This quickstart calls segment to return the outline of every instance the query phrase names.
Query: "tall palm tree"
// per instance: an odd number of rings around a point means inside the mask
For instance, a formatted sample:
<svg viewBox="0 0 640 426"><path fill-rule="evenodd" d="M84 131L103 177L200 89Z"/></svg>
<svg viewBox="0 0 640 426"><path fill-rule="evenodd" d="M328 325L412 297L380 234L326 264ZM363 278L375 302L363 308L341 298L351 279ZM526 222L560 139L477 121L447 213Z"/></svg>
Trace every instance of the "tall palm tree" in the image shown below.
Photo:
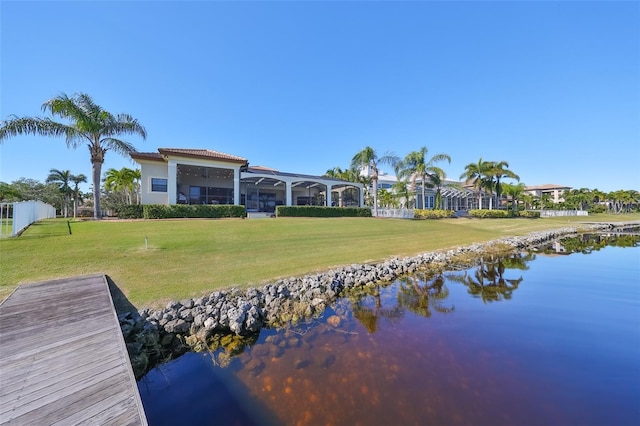
<svg viewBox="0 0 640 426"><path fill-rule="evenodd" d="M387 153L380 158L372 147L365 147L363 150L354 155L351 162L351 168L355 170L360 170L365 167L368 168L372 182L374 216L377 216L378 202L377 197L378 175L378 165L385 164L395 167L399 160L398 157L391 153Z"/></svg>
<svg viewBox="0 0 640 426"><path fill-rule="evenodd" d="M73 148L86 144L89 149L92 166L92 175L94 206L94 218L99 220L101 216L100 205L100 188L101 170L106 152L110 150L125 156L136 150L131 143L115 138L121 134L130 135L138 135L145 139L147 134L145 129L138 121L128 114L120 114L114 115L95 103L89 95L82 93L69 97L65 93L45 102L42 106L42 110L68 121L67 123L57 122L50 118L10 116L9 120L3 121L0 125L0 143L11 136L30 134L55 137L64 136L68 147Z"/></svg>
<svg viewBox="0 0 640 426"><path fill-rule="evenodd" d="M508 178L514 179L519 182L520 177L512 171L508 169L509 165L507 161L500 161L498 162L492 162L488 175L491 180L495 179L495 184L496 198L498 203L500 203L501 196L502 190L501 179Z"/></svg>
<svg viewBox="0 0 640 426"><path fill-rule="evenodd" d="M69 209L70 197L73 190L70 185L72 176L73 176L69 170L65 170L51 169L49 174L45 181L48 183L52 183L58 186L59 190L63 196L64 200L63 207L63 216L67 219Z"/></svg>
<svg viewBox="0 0 640 426"><path fill-rule="evenodd" d="M74 184L72 191L74 199L74 206L73 204L74 210L74 219L77 215L77 211L78 205L80 198L79 184L87 182L87 177L83 173L78 175L73 175L69 178Z"/></svg>
<svg viewBox="0 0 640 426"><path fill-rule="evenodd" d="M396 172L399 178L411 177L412 181L412 185L415 189L415 183L418 178L421 180L422 194L422 208L426 209L426 187L433 184L427 181L427 177L432 181L441 176L445 176L445 172L434 164L438 162L445 161L451 162L450 155L442 153L434 155L427 161L427 155L428 151L427 147L423 146L417 151L410 152L398 165Z"/></svg>
<svg viewBox="0 0 640 426"><path fill-rule="evenodd" d="M461 174L460 179L464 179L468 181L472 181L474 188L478 193L479 208L482 209L482 192L488 185L488 174L490 171L492 162L484 161L481 157L477 163L470 163L465 166L465 172Z"/></svg>

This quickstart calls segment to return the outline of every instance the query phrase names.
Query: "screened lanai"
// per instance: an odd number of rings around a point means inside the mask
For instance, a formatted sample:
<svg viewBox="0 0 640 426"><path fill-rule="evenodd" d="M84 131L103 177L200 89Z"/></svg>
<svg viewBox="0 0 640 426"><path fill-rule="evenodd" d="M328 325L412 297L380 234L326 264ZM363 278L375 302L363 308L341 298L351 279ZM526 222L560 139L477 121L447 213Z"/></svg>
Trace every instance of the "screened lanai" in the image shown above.
<svg viewBox="0 0 640 426"><path fill-rule="evenodd" d="M277 205L286 205L341 206L345 207L352 206L361 206L363 201L363 189L361 185L332 178L283 172L263 167L249 167L241 173L240 196L241 204L246 205L247 211L266 212L274 212ZM327 197L328 191L332 196Z"/></svg>

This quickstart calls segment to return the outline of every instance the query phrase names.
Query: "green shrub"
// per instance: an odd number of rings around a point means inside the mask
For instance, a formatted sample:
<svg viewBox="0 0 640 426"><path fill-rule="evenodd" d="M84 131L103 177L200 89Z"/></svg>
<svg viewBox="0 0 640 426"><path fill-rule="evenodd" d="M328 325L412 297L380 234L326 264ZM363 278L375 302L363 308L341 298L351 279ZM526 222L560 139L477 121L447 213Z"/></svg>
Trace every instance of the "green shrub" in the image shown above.
<svg viewBox="0 0 640 426"><path fill-rule="evenodd" d="M187 218L239 218L246 217L246 210L244 206L234 205L185 205L181 204L177 205L157 205L143 205L141 218L150 219Z"/></svg>
<svg viewBox="0 0 640 426"><path fill-rule="evenodd" d="M143 205L137 204L139 205L120 205L115 208L116 214L119 218L124 219L139 219L143 217Z"/></svg>
<svg viewBox="0 0 640 426"><path fill-rule="evenodd" d="M524 218L540 218L541 214L540 211L533 211L527 210L523 210L518 212L518 216Z"/></svg>
<svg viewBox="0 0 640 426"><path fill-rule="evenodd" d="M455 212L451 210L442 210L436 209L432 210L414 209L414 219L435 219L450 218L455 216Z"/></svg>
<svg viewBox="0 0 640 426"><path fill-rule="evenodd" d="M371 217L371 210L368 208L344 207L303 206L276 206L276 216L281 217Z"/></svg>
<svg viewBox="0 0 640 426"><path fill-rule="evenodd" d="M477 218L509 218L509 212L505 210L499 210L477 209L473 209L468 212L470 217Z"/></svg>
<svg viewBox="0 0 640 426"><path fill-rule="evenodd" d="M540 218L540 212L538 211L521 210L514 213L512 210L496 210L478 209L468 211L470 217L479 218L507 218L511 217L532 218Z"/></svg>

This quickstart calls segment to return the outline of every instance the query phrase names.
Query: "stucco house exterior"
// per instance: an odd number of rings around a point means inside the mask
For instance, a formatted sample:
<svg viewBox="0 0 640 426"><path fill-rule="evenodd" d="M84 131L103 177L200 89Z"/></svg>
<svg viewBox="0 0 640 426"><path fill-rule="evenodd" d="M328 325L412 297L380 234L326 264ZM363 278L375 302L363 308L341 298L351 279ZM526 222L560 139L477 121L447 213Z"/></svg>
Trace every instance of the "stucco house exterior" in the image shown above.
<svg viewBox="0 0 640 426"><path fill-rule="evenodd" d="M282 172L269 168L257 166L250 166L248 160L242 157L206 149L159 148L157 152L135 152L130 155L141 167L141 204L227 204L244 205L249 212L274 212L277 205L290 205L348 206L362 207L364 203L364 189L361 184L333 178Z"/></svg>
<svg viewBox="0 0 640 426"><path fill-rule="evenodd" d="M525 192L533 196L542 197L542 195L546 194L550 195L551 200L556 204L564 201L563 195L564 191L573 189L572 187L554 184L543 184L545 185L529 186L525 187Z"/></svg>

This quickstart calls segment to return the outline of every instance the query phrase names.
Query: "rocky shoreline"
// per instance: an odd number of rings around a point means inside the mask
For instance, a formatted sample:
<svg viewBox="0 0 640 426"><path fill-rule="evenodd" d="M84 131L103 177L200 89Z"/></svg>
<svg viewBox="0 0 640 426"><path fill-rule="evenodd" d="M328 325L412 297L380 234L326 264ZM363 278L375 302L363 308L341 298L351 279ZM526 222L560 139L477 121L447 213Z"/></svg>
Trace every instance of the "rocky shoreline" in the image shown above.
<svg viewBox="0 0 640 426"><path fill-rule="evenodd" d="M256 334L264 327L272 328L293 324L321 313L347 290L377 283L391 282L404 275L433 266L450 269L477 259L489 251L509 252L534 249L553 240L578 234L579 230L575 227L566 227L559 229L536 232L520 237L509 237L447 250L425 253L411 257L399 258L395 257L377 264L355 264L312 275L282 279L262 287L243 290L234 288L228 291L217 291L201 298L169 302L163 310L144 309L137 313L129 312L118 315L135 374L138 379L156 365L190 350L207 350L207 341L211 336L221 334L241 336ZM635 224L596 224L580 225L580 231L594 232L626 230L630 227L639 227Z"/></svg>

